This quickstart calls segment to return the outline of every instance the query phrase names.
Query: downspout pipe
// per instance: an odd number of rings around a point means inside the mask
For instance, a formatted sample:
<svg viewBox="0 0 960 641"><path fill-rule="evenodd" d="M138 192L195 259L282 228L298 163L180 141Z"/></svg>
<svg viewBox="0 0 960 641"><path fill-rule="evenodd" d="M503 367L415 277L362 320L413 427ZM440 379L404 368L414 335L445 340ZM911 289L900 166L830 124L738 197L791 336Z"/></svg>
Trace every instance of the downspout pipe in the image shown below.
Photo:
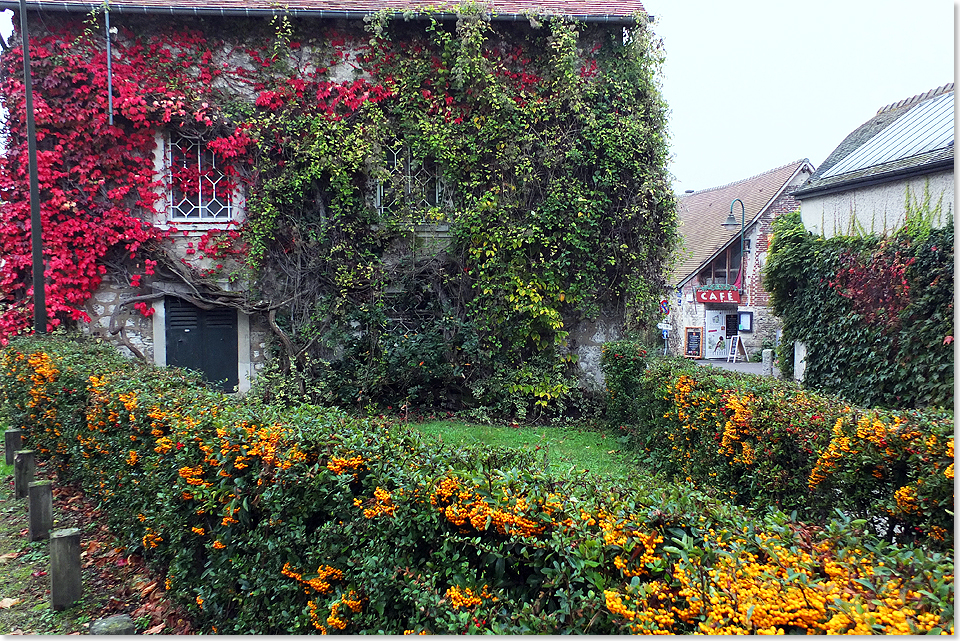
<svg viewBox="0 0 960 641"><path fill-rule="evenodd" d="M113 110L113 101L112 94L113 90L112 79L112 49L111 38L110 15L110 8L109 3L106 3L105 10L106 45L107 67L108 119L110 127L114 125Z"/></svg>
<svg viewBox="0 0 960 641"><path fill-rule="evenodd" d="M46 334L47 318L45 300L45 286L42 239L42 225L39 198L37 146L33 105L32 78L29 48L29 34L27 13L24 7L24 0L20 0L20 12L24 75L26 120L27 128L29 180L31 218L32 276L34 299L34 328L36 334Z"/></svg>

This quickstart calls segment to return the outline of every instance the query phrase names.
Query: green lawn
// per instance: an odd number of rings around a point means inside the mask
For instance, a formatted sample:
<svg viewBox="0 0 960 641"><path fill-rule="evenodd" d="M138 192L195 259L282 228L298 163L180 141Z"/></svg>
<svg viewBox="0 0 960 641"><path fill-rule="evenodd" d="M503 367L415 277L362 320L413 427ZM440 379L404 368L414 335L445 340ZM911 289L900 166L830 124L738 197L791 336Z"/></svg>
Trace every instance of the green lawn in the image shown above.
<svg viewBox="0 0 960 641"><path fill-rule="evenodd" d="M544 460L554 472L580 472L585 471L611 477L625 477L637 471L637 466L629 452L619 438L584 428L545 426L478 425L449 420L440 420L409 425L425 435L437 437L445 443L458 445L479 443L492 446L529 449L543 455Z"/></svg>

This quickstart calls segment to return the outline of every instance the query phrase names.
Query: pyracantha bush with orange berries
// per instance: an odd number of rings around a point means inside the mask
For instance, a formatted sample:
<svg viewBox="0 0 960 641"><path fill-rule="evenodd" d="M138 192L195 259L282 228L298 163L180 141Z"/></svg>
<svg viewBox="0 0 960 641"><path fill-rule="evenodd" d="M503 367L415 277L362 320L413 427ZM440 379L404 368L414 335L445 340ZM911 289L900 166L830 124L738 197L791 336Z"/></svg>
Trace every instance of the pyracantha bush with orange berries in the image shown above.
<svg viewBox="0 0 960 641"><path fill-rule="evenodd" d="M953 633L953 556L909 542L893 545L866 532L866 522L839 515L819 524L797 520L775 509L758 516L685 483L642 475L626 479L601 478L582 471L553 475L535 451L453 447L386 420L361 418L314 406L285 409L205 390L192 375L122 361L112 349L82 340L18 339L0 351L0 406L4 422L24 429L24 444L95 497L129 553L142 555L164 576L166 592L191 609L199 626L207 632L232 634L377 633L493 634L626 633ZM728 443L732 456L745 456L735 440Z"/></svg>

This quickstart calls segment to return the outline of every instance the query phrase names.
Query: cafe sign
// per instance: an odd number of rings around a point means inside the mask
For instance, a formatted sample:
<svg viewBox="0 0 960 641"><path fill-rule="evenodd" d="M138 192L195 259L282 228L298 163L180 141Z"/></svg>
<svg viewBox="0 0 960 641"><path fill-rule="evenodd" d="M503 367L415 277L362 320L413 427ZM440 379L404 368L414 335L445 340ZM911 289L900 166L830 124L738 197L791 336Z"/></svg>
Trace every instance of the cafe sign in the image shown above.
<svg viewBox="0 0 960 641"><path fill-rule="evenodd" d="M700 303L731 303L740 304L740 293L736 290L696 290L695 295L696 301Z"/></svg>

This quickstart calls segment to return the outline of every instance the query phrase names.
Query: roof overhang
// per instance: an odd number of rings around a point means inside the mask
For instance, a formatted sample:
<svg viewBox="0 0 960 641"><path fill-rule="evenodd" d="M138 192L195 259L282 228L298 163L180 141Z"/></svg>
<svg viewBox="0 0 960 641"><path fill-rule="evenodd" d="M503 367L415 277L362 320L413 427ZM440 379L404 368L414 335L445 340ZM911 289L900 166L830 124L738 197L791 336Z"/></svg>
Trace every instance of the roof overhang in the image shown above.
<svg viewBox="0 0 960 641"><path fill-rule="evenodd" d="M109 3L108 10L114 14L203 16L270 17L277 15L324 19L362 19L378 12L368 9L324 9L275 6L268 7L204 6L160 6L154 4L125 3L121 4ZM561 14L548 11L541 13L536 12L536 5L532 4L530 12L516 13L488 12L491 21L529 21L531 17L556 15L588 23L604 23L628 26L635 25L641 20L652 22L655 18L649 14L638 12L631 15ZM33 11L80 13L86 14L104 8L104 2L27 2L26 9ZM385 5L383 9L392 10L406 18L423 19L455 20L459 17L459 13L448 11L420 11ZM20 1L0 0L0 9L20 10Z"/></svg>
<svg viewBox="0 0 960 641"><path fill-rule="evenodd" d="M891 171L880 175L875 174L840 182L833 182L828 185L821 186L813 185L796 190L793 194L798 200L844 192L854 189L863 188L909 178L925 175L941 171L953 170L955 161L952 157L920 166Z"/></svg>

